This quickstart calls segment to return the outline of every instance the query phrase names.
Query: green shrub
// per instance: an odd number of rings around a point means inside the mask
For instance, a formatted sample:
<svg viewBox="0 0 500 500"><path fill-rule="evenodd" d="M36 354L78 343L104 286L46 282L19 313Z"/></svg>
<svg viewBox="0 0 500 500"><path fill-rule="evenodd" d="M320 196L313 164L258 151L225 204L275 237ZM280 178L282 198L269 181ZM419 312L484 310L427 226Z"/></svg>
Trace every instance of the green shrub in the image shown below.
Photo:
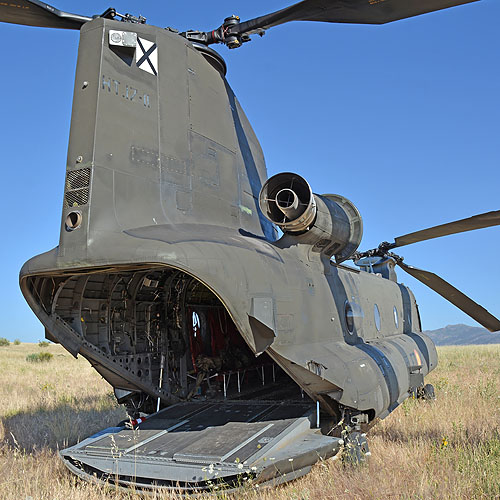
<svg viewBox="0 0 500 500"><path fill-rule="evenodd" d="M9 340L5 338L1 337L0 338L0 346L9 346L10 344Z"/></svg>
<svg viewBox="0 0 500 500"><path fill-rule="evenodd" d="M39 347L47 347L51 344L47 341L39 341Z"/></svg>
<svg viewBox="0 0 500 500"><path fill-rule="evenodd" d="M33 353L26 356L26 361L34 363L37 362L46 362L50 361L53 357L54 356L50 353L46 352L42 352L38 353Z"/></svg>
<svg viewBox="0 0 500 500"><path fill-rule="evenodd" d="M21 343L21 341L19 339L15 339L13 343L15 345L20 345Z"/></svg>

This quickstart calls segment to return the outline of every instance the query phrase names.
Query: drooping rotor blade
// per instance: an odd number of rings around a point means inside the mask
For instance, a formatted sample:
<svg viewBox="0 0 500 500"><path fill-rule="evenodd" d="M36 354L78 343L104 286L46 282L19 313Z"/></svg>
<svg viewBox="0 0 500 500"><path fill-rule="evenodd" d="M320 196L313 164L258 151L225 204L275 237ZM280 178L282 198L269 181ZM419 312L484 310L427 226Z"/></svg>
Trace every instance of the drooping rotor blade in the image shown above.
<svg viewBox="0 0 500 500"><path fill-rule="evenodd" d="M339 23L382 24L472 2L477 0L304 0L281 10L239 24L230 32L240 34L250 34L291 21L317 21Z"/></svg>
<svg viewBox="0 0 500 500"><path fill-rule="evenodd" d="M493 226L500 225L500 210L498 211L493 211L452 222L436 226L401 236L395 238L395 244L391 244L391 248L399 247L426 240L459 233Z"/></svg>
<svg viewBox="0 0 500 500"><path fill-rule="evenodd" d="M0 22L4 22L32 26L56 28L73 29L79 30L83 24L93 19L85 16L63 12L43 2L36 0L8 0L4 2L0 1Z"/></svg>
<svg viewBox="0 0 500 500"><path fill-rule="evenodd" d="M464 312L483 326L492 332L500 331L500 320L495 317L484 308L475 302L446 281L434 273L409 266L400 261L398 264L401 268L439 294Z"/></svg>

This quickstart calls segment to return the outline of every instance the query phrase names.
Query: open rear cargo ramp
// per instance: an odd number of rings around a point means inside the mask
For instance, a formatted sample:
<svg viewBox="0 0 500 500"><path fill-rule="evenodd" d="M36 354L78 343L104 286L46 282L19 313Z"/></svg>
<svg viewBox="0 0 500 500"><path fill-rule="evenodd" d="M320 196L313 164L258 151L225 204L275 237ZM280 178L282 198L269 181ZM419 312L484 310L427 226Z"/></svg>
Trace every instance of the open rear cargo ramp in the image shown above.
<svg viewBox="0 0 500 500"><path fill-rule="evenodd" d="M187 493L213 491L214 485L221 484L230 489L240 487L248 477L258 483L278 484L306 474L316 461L333 456L339 449L339 439L322 435L313 425L316 419L315 408L308 402L225 401L221 402L187 402L168 407L145 421L136 429L117 427L108 429L60 452L65 464L69 469L83 478L105 481L122 486L133 486L143 489L178 489Z"/></svg>

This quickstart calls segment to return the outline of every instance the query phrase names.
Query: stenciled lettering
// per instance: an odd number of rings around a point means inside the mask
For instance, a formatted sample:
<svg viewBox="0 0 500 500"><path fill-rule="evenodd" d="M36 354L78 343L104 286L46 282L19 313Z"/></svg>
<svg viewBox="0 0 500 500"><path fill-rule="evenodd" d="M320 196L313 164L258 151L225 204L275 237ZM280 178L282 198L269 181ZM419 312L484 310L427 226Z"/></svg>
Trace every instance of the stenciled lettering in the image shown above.
<svg viewBox="0 0 500 500"><path fill-rule="evenodd" d="M135 102L142 101L145 108L151 108L151 98L149 94L143 93L138 89L128 84L121 84L118 80L102 75L102 90L106 91L107 88L108 93L118 96L130 102Z"/></svg>

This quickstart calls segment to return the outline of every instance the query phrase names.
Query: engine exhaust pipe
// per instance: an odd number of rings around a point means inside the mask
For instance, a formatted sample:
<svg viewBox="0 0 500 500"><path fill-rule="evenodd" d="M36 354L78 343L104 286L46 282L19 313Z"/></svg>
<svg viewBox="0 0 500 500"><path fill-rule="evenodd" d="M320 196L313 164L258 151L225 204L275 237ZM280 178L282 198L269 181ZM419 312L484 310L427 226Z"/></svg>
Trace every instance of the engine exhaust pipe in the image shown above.
<svg viewBox="0 0 500 500"><path fill-rule="evenodd" d="M280 190L276 196L276 203L278 207L283 213L285 216L291 220L298 218L301 214L299 204L299 200L296 194L293 190L287 188Z"/></svg>
<svg viewBox="0 0 500 500"><path fill-rule="evenodd" d="M297 174L289 173L281 173L272 177L266 181L261 190L259 198L259 205L261 210L266 217L278 226L285 232L298 233L307 230L314 222L316 215L316 201L311 189L307 181Z"/></svg>
<svg viewBox="0 0 500 500"><path fill-rule="evenodd" d="M262 187L259 197L259 206L264 216L279 227L283 232L295 237L298 244L309 245L312 253L320 253L329 257L335 256L335 260L339 263L351 257L358 247L361 240L363 229L361 216L354 204L341 195L329 194L318 195L313 193L307 181L297 174L289 173L280 173L267 180Z"/></svg>

